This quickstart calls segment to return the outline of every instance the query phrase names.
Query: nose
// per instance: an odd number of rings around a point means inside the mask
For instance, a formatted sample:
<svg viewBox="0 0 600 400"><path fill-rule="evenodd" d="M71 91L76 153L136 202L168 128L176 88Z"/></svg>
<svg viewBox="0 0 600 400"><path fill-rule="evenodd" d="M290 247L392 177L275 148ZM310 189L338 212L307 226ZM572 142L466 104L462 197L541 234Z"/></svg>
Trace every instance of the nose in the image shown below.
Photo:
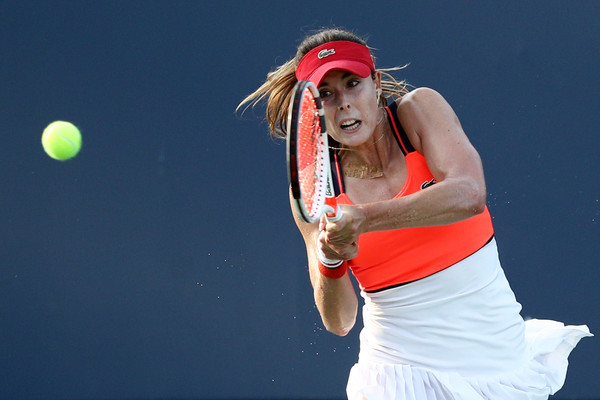
<svg viewBox="0 0 600 400"><path fill-rule="evenodd" d="M346 99L345 101L345 96L341 93L339 93L338 96L338 108L341 112L342 111L346 109L350 109L350 105L348 101Z"/></svg>

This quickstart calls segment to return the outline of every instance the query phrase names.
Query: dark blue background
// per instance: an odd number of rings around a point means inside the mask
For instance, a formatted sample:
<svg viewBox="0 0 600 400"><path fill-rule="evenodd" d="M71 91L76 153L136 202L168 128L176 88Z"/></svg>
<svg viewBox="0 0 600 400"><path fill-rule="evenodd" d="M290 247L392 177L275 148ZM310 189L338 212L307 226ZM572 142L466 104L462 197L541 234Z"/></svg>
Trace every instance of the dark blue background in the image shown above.
<svg viewBox="0 0 600 400"><path fill-rule="evenodd" d="M127 398L342 398L348 370L356 358L358 329L341 339L324 331L312 299L302 241L293 223L288 206L284 146L268 138L262 107L241 116L233 111L240 100L260 84L268 71L290 58L303 35L323 25L344 26L370 38L381 68L411 63L399 76L416 86L435 87L450 101L484 161L491 207L504 267L526 315L588 325L597 333L600 326L598 281L600 199L598 150L600 118L600 5L598 1L557 1L387 2L79 1L0 1L0 164L0 398L122 399ZM584 339L571 356L571 366L561 398L600 397L600 349L596 339ZM62 164L44 155L39 139L46 124L57 119L73 121L82 130L84 145L78 157Z"/></svg>

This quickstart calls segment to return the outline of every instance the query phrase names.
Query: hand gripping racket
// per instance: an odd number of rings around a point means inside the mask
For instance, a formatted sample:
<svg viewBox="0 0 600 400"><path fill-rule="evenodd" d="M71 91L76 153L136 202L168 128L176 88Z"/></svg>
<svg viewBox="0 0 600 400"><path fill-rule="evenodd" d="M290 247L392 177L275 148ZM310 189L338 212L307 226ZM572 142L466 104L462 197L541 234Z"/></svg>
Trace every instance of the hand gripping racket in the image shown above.
<svg viewBox="0 0 600 400"><path fill-rule="evenodd" d="M317 87L311 81L299 81L295 87L288 114L287 156L288 168L288 176L297 214L304 222L313 223L319 221L322 214L326 213L328 220L333 221L339 220L342 215L341 211L335 200L329 160L328 138L323 107Z"/></svg>

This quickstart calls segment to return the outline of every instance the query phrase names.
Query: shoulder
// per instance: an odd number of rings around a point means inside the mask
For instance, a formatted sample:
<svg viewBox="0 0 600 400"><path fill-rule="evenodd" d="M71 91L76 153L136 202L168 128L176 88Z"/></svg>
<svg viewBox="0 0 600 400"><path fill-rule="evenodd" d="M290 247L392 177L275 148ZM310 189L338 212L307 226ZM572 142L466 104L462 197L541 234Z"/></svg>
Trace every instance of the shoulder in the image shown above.
<svg viewBox="0 0 600 400"><path fill-rule="evenodd" d="M402 125L414 146L419 152L422 152L422 142L426 137L430 136L434 133L444 131L450 126L458 128L460 124L452 108L441 94L436 90L426 87L422 87L414 90L404 96L398 100L398 117Z"/></svg>
<svg viewBox="0 0 600 400"><path fill-rule="evenodd" d="M432 113L437 104L445 102L442 96L436 90L426 87L420 87L410 92L397 100L397 116L410 141L418 152L423 154L422 142L423 138L423 132L426 131L425 126L429 120L433 119Z"/></svg>
<svg viewBox="0 0 600 400"><path fill-rule="evenodd" d="M439 92L431 88L425 87L421 87L413 90L399 99L397 101L399 112L403 110L406 112L424 107L432 106L438 104L447 104L447 102Z"/></svg>

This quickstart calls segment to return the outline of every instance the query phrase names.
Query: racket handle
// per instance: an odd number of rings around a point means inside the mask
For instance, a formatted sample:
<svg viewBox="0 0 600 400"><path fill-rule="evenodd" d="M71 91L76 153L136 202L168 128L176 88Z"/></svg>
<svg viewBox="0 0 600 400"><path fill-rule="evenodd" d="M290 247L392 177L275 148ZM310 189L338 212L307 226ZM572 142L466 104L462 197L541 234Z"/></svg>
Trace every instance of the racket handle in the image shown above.
<svg viewBox="0 0 600 400"><path fill-rule="evenodd" d="M330 222L334 222L338 221L342 218L343 214L340 207L337 203L333 197L327 197L325 201L325 206L324 208L327 219Z"/></svg>
<svg viewBox="0 0 600 400"><path fill-rule="evenodd" d="M317 246L317 251L319 262L319 270L322 275L332 279L338 279L345 275L348 268L347 263L343 260L327 258L318 245ZM334 197L326 197L324 209L326 217L329 222L334 222L340 220L343 216L341 208L336 202Z"/></svg>
<svg viewBox="0 0 600 400"><path fill-rule="evenodd" d="M328 221L333 222L340 220L342 217L342 212L340 207L337 203L334 197L327 196L325 199L324 212ZM328 268L336 268L340 266L343 262L343 260L328 259L322 252L321 249L317 245L318 251L318 257L322 265Z"/></svg>

